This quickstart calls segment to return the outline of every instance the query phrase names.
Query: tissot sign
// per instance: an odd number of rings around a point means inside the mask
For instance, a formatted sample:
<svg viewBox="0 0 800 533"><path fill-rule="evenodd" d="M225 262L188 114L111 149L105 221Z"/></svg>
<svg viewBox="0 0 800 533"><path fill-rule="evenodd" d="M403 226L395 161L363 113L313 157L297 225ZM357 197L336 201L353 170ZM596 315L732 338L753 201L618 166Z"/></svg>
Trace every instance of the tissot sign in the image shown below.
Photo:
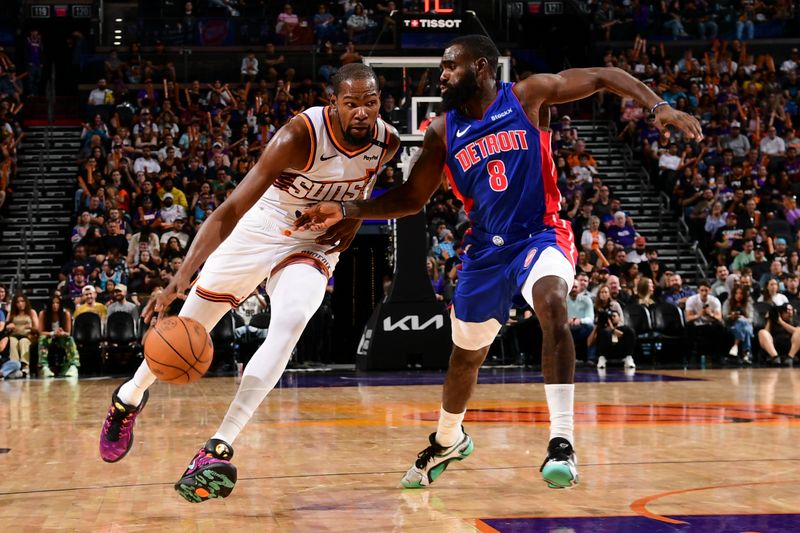
<svg viewBox="0 0 800 533"><path fill-rule="evenodd" d="M422 30L439 29L446 29L451 30L456 29L460 29L462 24L462 19L458 18L413 18L403 19L404 28L413 30L418 29Z"/></svg>

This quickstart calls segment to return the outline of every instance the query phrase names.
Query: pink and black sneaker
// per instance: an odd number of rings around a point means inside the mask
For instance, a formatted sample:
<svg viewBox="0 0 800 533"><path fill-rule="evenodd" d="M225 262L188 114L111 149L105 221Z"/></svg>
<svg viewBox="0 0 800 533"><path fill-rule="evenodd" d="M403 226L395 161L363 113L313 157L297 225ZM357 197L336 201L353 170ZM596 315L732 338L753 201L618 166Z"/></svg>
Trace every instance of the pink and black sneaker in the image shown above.
<svg viewBox="0 0 800 533"><path fill-rule="evenodd" d="M99 446L101 458L106 462L116 462L122 459L132 447L134 438L133 429L136 418L145 406L150 395L146 390L139 406L130 406L122 402L118 396L121 385L112 393L112 402L107 414L101 433Z"/></svg>
<svg viewBox="0 0 800 533"><path fill-rule="evenodd" d="M179 481L174 486L175 490L185 499L192 503L198 503L215 498L225 498L232 492L237 478L237 469L230 461L233 455L233 450L230 445L219 439L210 439L197 453Z"/></svg>

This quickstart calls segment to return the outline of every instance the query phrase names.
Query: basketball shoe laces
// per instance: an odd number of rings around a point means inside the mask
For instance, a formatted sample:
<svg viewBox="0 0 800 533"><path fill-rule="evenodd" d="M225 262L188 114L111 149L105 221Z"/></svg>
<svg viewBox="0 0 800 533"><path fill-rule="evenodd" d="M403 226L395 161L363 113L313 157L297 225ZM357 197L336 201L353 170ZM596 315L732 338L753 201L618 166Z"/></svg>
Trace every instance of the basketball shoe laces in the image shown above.
<svg viewBox="0 0 800 533"><path fill-rule="evenodd" d="M125 411L117 409L115 405L112 405L107 416L105 425L104 432L108 440L114 442L118 441L123 427L129 427L132 418L136 411Z"/></svg>
<svg viewBox="0 0 800 533"><path fill-rule="evenodd" d="M544 467L548 462L552 460L559 461L567 461L571 460L573 455L574 451L571 445L563 448L555 448L551 450L548 450L548 454L542 464L540 468L540 472L543 471Z"/></svg>
<svg viewBox="0 0 800 533"><path fill-rule="evenodd" d="M435 441L435 432L430 439L431 445L429 446L418 454L418 459L415 464L418 469L425 469L428 463L432 460L434 456L439 455L446 449Z"/></svg>

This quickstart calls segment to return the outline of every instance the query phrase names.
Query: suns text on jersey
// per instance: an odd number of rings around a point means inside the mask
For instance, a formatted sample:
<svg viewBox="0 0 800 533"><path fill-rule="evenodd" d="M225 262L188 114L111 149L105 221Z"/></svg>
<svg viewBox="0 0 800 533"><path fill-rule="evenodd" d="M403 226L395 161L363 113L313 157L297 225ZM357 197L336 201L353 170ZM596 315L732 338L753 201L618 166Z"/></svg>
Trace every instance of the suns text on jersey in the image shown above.
<svg viewBox="0 0 800 533"><path fill-rule="evenodd" d="M462 171L466 171L474 165L478 163L483 159L495 154L515 150L528 150L527 134L526 130L509 130L492 133L468 144L454 155L461 167Z"/></svg>
<svg viewBox="0 0 800 533"><path fill-rule="evenodd" d="M349 201L362 197L365 188L372 177L370 173L362 179L347 181L338 181L324 182L314 181L302 175L284 173L275 181L274 186L296 198L317 201Z"/></svg>

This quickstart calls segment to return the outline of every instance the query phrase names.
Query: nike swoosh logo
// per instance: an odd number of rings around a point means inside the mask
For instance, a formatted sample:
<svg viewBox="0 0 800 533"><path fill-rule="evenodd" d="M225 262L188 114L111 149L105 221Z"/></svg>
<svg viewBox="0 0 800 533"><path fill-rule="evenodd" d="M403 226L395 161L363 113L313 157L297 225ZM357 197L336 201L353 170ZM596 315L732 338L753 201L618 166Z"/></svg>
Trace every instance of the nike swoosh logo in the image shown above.
<svg viewBox="0 0 800 533"><path fill-rule="evenodd" d="M321 161L325 161L333 158L337 156L336 154L328 156L327 157L323 155L320 158Z"/></svg>
<svg viewBox="0 0 800 533"><path fill-rule="evenodd" d="M457 130L456 135L456 137L460 138L461 137L471 128L471 124L470 126L468 126L463 130Z"/></svg>

